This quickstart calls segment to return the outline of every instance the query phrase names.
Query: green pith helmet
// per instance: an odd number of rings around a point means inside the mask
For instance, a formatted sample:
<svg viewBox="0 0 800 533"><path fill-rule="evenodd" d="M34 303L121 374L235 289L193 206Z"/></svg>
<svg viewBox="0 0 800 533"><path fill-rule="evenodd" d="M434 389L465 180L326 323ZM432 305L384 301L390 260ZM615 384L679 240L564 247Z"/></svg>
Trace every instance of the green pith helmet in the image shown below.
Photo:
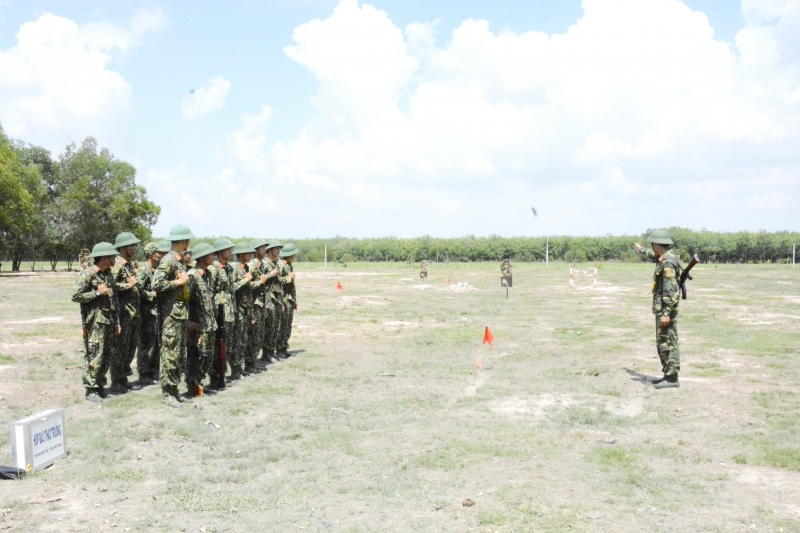
<svg viewBox="0 0 800 533"><path fill-rule="evenodd" d="M255 251L251 246L248 241L242 241L237 243L233 250L233 255L254 253Z"/></svg>
<svg viewBox="0 0 800 533"><path fill-rule="evenodd" d="M231 248L235 247L234 243L229 239L225 237L221 237L216 240L213 245L214 251L219 252Z"/></svg>
<svg viewBox="0 0 800 533"><path fill-rule="evenodd" d="M188 240L196 238L191 232L187 226L179 225L172 228L168 237L167 236L167 240L172 242L177 241Z"/></svg>
<svg viewBox="0 0 800 533"><path fill-rule="evenodd" d="M156 243L150 242L152 243L148 243L144 248L144 251L145 257L149 257L154 253L158 253L159 251L159 247Z"/></svg>
<svg viewBox="0 0 800 533"><path fill-rule="evenodd" d="M165 239L158 242L158 252L163 253L167 253L171 251L171 243L170 241Z"/></svg>
<svg viewBox="0 0 800 533"><path fill-rule="evenodd" d="M283 246L277 239L273 239L268 241L266 245L268 250L275 248L282 248Z"/></svg>
<svg viewBox="0 0 800 533"><path fill-rule="evenodd" d="M670 245L674 244L673 240L670 237L666 230L660 229L655 229L648 237L646 242L650 243L654 243L664 245Z"/></svg>
<svg viewBox="0 0 800 533"><path fill-rule="evenodd" d="M199 259L215 252L214 248L212 245L205 243L199 243L193 247L192 252L192 256L195 261Z"/></svg>
<svg viewBox="0 0 800 533"><path fill-rule="evenodd" d="M90 254L89 258L101 257L112 256L116 256L117 252L115 248L111 243L107 242L102 242L95 244Z"/></svg>
<svg viewBox="0 0 800 533"><path fill-rule="evenodd" d="M127 246L135 244L142 242L129 232L123 232L116 236L114 247L117 249Z"/></svg>
<svg viewBox="0 0 800 533"><path fill-rule="evenodd" d="M257 238L258 239L253 239L250 243L250 244L254 250L255 249L259 247L267 245L268 243L266 240Z"/></svg>
<svg viewBox="0 0 800 533"><path fill-rule="evenodd" d="M296 246L292 243L287 243L283 248L280 253L280 257L284 258L293 256L298 254L299 252Z"/></svg>

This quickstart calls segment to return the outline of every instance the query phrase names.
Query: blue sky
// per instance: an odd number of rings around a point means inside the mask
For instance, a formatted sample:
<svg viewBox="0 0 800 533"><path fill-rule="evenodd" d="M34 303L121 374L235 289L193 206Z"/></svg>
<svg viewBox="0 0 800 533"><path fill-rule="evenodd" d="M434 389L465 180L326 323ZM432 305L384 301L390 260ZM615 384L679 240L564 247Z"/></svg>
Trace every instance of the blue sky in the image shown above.
<svg viewBox="0 0 800 533"><path fill-rule="evenodd" d="M91 134L120 157L136 164L139 180L163 209L157 233L184 222L201 234L325 236L638 233L649 227L676 225L719 230L751 229L798 230L799 158L796 154L800 119L800 10L797 0L726 2L715 0L617 0L492 2L344 1L138 2L25 1L0 3L0 122L9 134L59 153L66 144ZM541 216L532 220L530 206L535 204Z"/></svg>

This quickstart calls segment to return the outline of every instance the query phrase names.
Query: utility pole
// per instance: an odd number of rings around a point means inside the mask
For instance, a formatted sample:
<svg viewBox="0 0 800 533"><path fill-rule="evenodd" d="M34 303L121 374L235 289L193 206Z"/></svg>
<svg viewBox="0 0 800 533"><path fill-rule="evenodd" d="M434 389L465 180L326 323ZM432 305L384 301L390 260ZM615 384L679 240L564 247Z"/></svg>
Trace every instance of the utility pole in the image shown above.
<svg viewBox="0 0 800 533"><path fill-rule="evenodd" d="M325 244L324 255L324 265L326 269L327 267L327 244Z"/></svg>
<svg viewBox="0 0 800 533"><path fill-rule="evenodd" d="M549 268L549 237L550 236L546 237L546 267Z"/></svg>

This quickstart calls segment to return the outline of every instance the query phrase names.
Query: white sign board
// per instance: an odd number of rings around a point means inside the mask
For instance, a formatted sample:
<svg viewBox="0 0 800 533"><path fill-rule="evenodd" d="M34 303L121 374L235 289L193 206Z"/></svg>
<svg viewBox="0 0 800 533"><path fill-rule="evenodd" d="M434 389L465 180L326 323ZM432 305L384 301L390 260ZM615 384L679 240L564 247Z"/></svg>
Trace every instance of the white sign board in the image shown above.
<svg viewBox="0 0 800 533"><path fill-rule="evenodd" d="M15 467L29 471L41 469L51 465L57 460L67 455L65 429L65 418L63 409L53 409L34 414L27 418L11 423L12 460Z"/></svg>

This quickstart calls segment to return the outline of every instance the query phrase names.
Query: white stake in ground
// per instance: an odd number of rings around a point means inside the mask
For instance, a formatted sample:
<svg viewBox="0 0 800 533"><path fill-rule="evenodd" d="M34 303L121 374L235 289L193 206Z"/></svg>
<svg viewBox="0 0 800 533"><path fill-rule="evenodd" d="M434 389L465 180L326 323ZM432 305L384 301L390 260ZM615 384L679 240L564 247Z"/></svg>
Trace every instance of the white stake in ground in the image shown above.
<svg viewBox="0 0 800 533"><path fill-rule="evenodd" d="M593 288L596 288L597 286L597 280L598 270L596 262L594 265L594 271Z"/></svg>
<svg viewBox="0 0 800 533"><path fill-rule="evenodd" d="M574 288L574 280L576 267L574 263L570 263L570 288Z"/></svg>

